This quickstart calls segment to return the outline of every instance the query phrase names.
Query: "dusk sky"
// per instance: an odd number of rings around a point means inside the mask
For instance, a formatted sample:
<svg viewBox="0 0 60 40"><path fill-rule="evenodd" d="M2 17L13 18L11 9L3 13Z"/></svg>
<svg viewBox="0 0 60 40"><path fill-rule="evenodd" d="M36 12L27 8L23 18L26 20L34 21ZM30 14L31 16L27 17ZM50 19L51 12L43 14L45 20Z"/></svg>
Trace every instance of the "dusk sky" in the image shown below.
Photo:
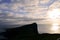
<svg viewBox="0 0 60 40"><path fill-rule="evenodd" d="M59 5L58 5L60 1L58 0L0 0L0 20L1 22L0 23L5 24L27 24L28 22L31 23L35 22L39 24L44 23L42 22L46 23L47 19L47 11L50 10L51 6L53 9L55 7L59 7ZM58 3L57 4L57 2L58 2ZM58 6L56 6L56 5L57 5Z"/></svg>
<svg viewBox="0 0 60 40"><path fill-rule="evenodd" d="M37 24L41 24L39 25L38 26L38 31L41 32L49 32L52 31L48 28L54 29L54 32L56 32L55 29L59 31L60 32L58 27L55 26L60 25L57 23L60 23L59 21L60 19L59 20L60 16L60 0L0 0L0 29L2 26L2 24L5 29L5 26L4 25L21 25L28 24L36 22ZM40 25L43 24L49 24L50 22L52 25L51 27L47 27L50 25L47 26L45 25ZM55 19L58 18L57 20ZM6 26L9 27L11 26ZM54 22L54 20L55 20L55 21ZM45 30L42 30L43 29Z"/></svg>

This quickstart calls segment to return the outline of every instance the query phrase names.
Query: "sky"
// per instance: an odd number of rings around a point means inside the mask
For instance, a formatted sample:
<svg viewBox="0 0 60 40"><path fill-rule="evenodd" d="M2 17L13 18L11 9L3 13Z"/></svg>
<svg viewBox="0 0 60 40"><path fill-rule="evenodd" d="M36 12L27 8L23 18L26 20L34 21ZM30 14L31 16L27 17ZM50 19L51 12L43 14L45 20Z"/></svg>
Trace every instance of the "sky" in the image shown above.
<svg viewBox="0 0 60 40"><path fill-rule="evenodd" d="M59 3L60 5L59 1L60 3L60 0L0 0L0 24L5 25L12 25L25 24L36 22L38 24L44 24L48 21L47 16L48 9L49 11L51 8L55 8L55 7L59 8L60 7ZM57 6L56 7L56 5L57 5Z"/></svg>

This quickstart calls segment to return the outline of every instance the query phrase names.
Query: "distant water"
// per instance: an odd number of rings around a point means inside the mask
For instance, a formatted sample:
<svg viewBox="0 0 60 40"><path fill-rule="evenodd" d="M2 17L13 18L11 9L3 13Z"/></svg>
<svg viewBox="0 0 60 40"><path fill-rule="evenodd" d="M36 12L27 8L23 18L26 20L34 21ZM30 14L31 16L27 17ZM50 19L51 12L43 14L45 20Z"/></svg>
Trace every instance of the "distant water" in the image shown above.
<svg viewBox="0 0 60 40"><path fill-rule="evenodd" d="M60 25L56 25L44 24L38 24L38 29L37 27L39 35L41 33L48 33L52 34L56 33L60 34Z"/></svg>

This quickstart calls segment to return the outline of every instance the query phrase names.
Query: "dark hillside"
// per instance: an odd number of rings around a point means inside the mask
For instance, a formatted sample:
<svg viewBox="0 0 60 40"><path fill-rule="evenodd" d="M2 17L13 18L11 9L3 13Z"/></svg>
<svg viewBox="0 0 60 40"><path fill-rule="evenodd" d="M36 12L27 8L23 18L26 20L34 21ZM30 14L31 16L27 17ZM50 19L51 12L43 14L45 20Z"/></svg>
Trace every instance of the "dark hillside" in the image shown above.
<svg viewBox="0 0 60 40"><path fill-rule="evenodd" d="M5 33L5 37L9 38L7 39L10 40L26 40L24 39L29 40L34 40L37 36L38 32L37 31L37 24L36 23L32 23L34 24L25 25L21 27L11 28L13 29L7 29L7 31Z"/></svg>

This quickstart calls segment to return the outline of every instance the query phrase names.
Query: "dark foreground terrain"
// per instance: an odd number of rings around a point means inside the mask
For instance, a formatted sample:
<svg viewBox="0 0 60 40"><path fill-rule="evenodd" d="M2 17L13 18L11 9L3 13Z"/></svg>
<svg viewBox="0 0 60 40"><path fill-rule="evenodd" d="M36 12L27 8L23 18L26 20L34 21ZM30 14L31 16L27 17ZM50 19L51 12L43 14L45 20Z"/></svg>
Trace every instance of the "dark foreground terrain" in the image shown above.
<svg viewBox="0 0 60 40"><path fill-rule="evenodd" d="M6 32L2 33L7 39L5 40L60 40L60 34L47 34L49 33L38 34L37 28L37 24L36 23L32 23L34 24L25 25L21 27L11 28L6 30Z"/></svg>

